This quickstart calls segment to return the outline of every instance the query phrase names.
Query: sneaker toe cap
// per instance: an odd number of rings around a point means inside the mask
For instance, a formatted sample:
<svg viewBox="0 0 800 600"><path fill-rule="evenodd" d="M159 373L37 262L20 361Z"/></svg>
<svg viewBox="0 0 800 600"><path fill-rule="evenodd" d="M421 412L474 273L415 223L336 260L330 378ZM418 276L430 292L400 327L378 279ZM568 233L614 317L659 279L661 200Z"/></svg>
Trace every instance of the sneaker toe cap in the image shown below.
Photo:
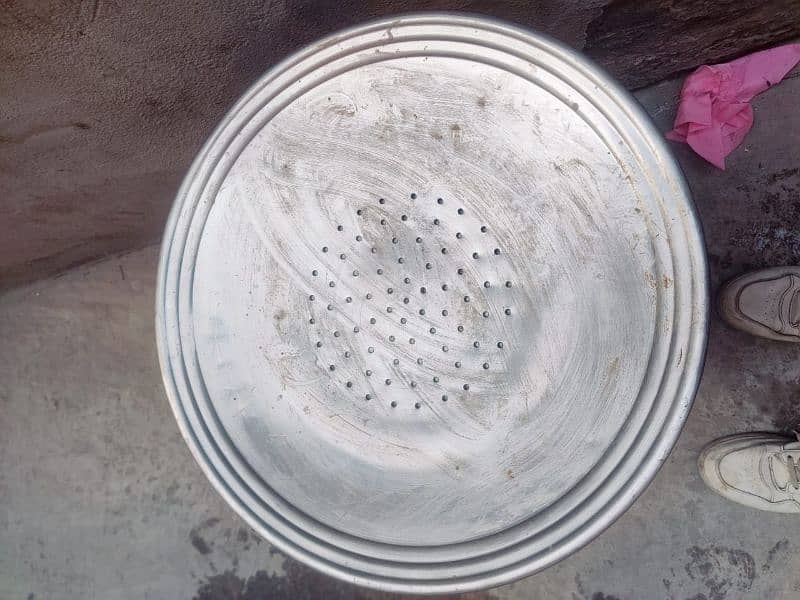
<svg viewBox="0 0 800 600"><path fill-rule="evenodd" d="M699 459L698 464L701 475L706 484L717 493L729 498L749 505L758 498L770 498L770 490L759 474L759 460L760 454L748 445L718 444L709 447L704 450Z"/></svg>

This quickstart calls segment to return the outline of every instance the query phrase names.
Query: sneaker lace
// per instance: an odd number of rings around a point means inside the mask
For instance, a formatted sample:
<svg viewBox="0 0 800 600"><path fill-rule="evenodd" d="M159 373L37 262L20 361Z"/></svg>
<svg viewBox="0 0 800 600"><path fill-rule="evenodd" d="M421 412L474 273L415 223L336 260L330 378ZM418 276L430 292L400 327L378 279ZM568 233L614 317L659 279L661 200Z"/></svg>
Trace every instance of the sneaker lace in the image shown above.
<svg viewBox="0 0 800 600"><path fill-rule="evenodd" d="M796 461L794 456L788 452L784 454L780 452L772 455L771 459L776 461L786 468L788 474L788 478L785 485L781 485L775 478L775 474L773 470L772 476L773 482L777 489L784 491L788 491L790 487L796 491L800 490L800 461ZM800 432L793 430L793 432L800 443ZM770 470L774 469L771 465Z"/></svg>

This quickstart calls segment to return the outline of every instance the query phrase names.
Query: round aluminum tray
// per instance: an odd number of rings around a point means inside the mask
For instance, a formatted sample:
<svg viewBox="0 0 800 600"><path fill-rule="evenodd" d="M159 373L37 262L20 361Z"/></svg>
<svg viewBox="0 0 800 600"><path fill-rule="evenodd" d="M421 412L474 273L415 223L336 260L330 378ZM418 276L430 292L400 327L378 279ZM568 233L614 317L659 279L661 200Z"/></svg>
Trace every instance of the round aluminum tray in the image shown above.
<svg viewBox="0 0 800 600"><path fill-rule="evenodd" d="M210 481L252 528L288 554L338 578L381 589L414 592L462 591L502 584L548 566L591 540L631 504L666 458L688 413L701 371L707 324L706 265L701 233L684 180L656 131L631 97L581 56L540 35L483 18L427 13L374 22L322 39L269 71L230 111L196 159L178 194L164 237L158 282L157 335L165 385L181 431Z"/></svg>

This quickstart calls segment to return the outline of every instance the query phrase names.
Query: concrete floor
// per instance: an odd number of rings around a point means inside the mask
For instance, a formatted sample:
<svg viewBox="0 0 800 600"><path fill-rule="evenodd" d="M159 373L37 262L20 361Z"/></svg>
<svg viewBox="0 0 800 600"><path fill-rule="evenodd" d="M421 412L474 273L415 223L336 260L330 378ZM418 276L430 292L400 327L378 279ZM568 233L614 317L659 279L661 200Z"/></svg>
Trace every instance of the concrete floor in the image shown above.
<svg viewBox="0 0 800 600"><path fill-rule="evenodd" d="M0 296L0 596L3 600L168 598L210 600L391 598L330 580L288 559L252 534L215 493L194 462L179 433L162 390L154 343L153 300L157 249L151 247ZM676 447L655 480L633 507L593 543L553 568L515 584L461 598L614 600L659 598L703 600L800 598L800 520L797 516L765 514L730 503L706 490L694 467L699 448L717 436L748 430L787 430L800 423L800 361L796 346L757 340L727 328L713 318L705 374L692 412ZM796 111L800 80L798 74L756 99L756 127L722 173L708 166L683 147L674 146L692 186L707 235L713 285L747 268L800 261L800 114ZM639 97L664 131L672 120L679 82L668 82L639 92Z"/></svg>

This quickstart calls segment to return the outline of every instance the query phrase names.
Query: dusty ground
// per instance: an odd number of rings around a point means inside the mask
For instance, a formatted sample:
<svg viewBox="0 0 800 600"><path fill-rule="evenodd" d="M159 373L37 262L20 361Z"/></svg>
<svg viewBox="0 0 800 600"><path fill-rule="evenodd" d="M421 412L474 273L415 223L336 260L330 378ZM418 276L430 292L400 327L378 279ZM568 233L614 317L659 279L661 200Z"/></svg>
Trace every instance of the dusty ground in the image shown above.
<svg viewBox="0 0 800 600"><path fill-rule="evenodd" d="M0 296L0 598L11 600L168 598L225 599L383 599L392 597L355 589L317 574L288 559L254 536L211 489L185 447L172 417L161 386L154 343L153 307L156 249L151 247ZM800 423L800 362L796 346L757 340L724 327L716 317L712 320L706 369L692 413L673 453L650 487L632 508L593 543L553 568L515 584L462 598L611 600L665 598L680 600L787 599L800 597L800 519L795 516L765 514L733 504L706 491L694 467L699 449L713 437L746 430L787 430ZM800 77L794 77L756 99L756 126L725 172L716 171L679 146L674 146L689 178L706 231L713 285L747 268L798 262L800 255L800 116L797 111ZM668 128L679 83L669 82L641 91L639 97L663 130Z"/></svg>

